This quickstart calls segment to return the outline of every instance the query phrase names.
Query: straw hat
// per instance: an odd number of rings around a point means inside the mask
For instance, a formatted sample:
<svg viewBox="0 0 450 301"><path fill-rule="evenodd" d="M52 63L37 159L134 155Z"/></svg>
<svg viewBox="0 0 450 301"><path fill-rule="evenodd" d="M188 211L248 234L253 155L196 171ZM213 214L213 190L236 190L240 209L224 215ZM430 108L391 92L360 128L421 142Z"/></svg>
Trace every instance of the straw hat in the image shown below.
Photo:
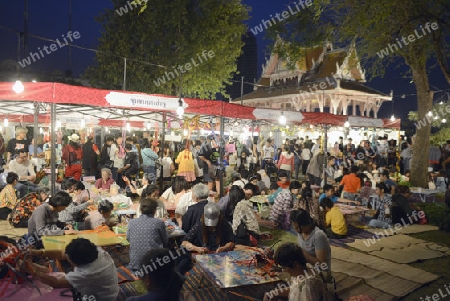
<svg viewBox="0 0 450 301"><path fill-rule="evenodd" d="M72 135L68 137L69 141L78 142L80 138L77 134L73 133Z"/></svg>

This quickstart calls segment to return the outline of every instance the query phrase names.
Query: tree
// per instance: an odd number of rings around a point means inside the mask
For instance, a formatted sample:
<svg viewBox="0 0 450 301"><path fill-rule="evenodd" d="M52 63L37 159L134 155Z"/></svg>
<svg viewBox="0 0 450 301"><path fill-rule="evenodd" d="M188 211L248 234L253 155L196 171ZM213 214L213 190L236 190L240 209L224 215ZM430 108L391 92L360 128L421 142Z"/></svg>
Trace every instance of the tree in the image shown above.
<svg viewBox="0 0 450 301"><path fill-rule="evenodd" d="M361 62L367 69L372 77L383 75L385 68L389 63L406 64L412 76L417 93L418 111L418 119L423 119L432 107L433 96L429 86L427 69L429 68L431 58L435 59L450 83L447 44L449 33L450 0L427 1L423 0L401 0L395 1L387 0L371 1L349 0L318 0L312 6L294 15L273 27L271 33L290 43L278 43L274 50L283 55L301 55L298 49L303 46L314 46L320 41L328 40L343 45L347 45L354 41L358 50ZM431 123L427 122L423 127L417 129L416 144L411 165L411 181L413 185L427 187L427 172L429 148L416 146L429 145Z"/></svg>
<svg viewBox="0 0 450 301"><path fill-rule="evenodd" d="M158 94L211 98L217 93L224 93L226 84L236 70L236 58L240 55L242 46L241 37L246 31L246 27L242 22L248 18L248 9L237 0L222 1L218 0L173 0L169 1L145 0L137 0L135 4L125 0L113 0L114 8L101 14L98 20L103 26L103 31L99 41L98 52L95 59L95 64L87 69L85 76L96 87L112 89L119 89L123 88L124 62L126 57L126 89L136 91ZM140 9L139 4L144 5Z"/></svg>

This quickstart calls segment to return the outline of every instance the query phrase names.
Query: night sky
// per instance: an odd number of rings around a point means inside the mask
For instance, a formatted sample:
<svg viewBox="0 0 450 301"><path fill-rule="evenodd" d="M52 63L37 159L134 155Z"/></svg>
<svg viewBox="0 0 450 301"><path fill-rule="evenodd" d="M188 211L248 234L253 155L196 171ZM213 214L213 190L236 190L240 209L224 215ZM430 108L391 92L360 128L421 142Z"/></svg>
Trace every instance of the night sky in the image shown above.
<svg viewBox="0 0 450 301"><path fill-rule="evenodd" d="M29 33L51 39L56 39L68 33L68 0L29 0ZM416 97L408 94L415 94L415 89L410 77L405 76L406 67L400 61L398 66L390 66L384 78L377 78L366 84L386 94L394 89L394 114L405 119L409 110L417 110ZM100 26L94 19L103 9L112 7L110 0L73 0L72 11L72 31L80 32L80 37L75 44L90 48L96 48L98 38L100 34ZM23 22L24 0L1 0L0 5L0 62L9 59L17 61L17 34L7 31L1 27L12 29L16 31L23 31L24 26ZM280 13L294 1L284 0L243 0L245 4L253 8L250 14L251 18L247 23L250 29L259 24L262 19L268 19L271 14ZM67 46L49 54L36 62L30 68L41 71L48 72L55 70L68 70L67 55ZM87 66L93 62L94 52L72 48L72 64L73 74L77 76L82 73ZM430 83L433 90L450 89L438 67L430 70ZM259 72L261 68L269 41L264 39L264 32L257 35L258 48ZM36 51L38 47L48 46L52 43L29 37L29 51ZM385 103L380 110L379 117L390 117L392 108L390 103ZM444 93L436 93L435 100L442 97L445 102L449 97ZM406 98L401 98L401 94L406 94Z"/></svg>

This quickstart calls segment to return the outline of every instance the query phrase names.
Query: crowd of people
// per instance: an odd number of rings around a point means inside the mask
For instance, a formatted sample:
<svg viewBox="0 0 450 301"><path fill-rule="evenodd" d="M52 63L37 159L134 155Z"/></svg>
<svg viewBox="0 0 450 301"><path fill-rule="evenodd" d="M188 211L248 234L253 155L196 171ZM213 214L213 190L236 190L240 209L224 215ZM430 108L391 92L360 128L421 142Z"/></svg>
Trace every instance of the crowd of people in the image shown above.
<svg viewBox="0 0 450 301"><path fill-rule="evenodd" d="M297 232L297 242L280 245L274 255L275 262L295 279L286 290L279 292L278 297L286 297L290 300L333 300L334 296L331 268L331 251L329 239L341 239L347 236L347 221L339 208L342 204L367 206L373 214L369 220L360 220L370 227L388 228L401 221L421 222L420 216L411 205L410 192L408 183L411 148L409 139L398 144L380 136L377 146L364 139L356 148L351 139L345 144L341 138L325 157L319 137L314 144L308 137L286 141L277 148L272 139L249 139L243 143L233 140L223 141L212 135L161 146L148 135L140 137L107 136L102 147L96 146L91 135L82 146L77 133L69 135L69 143L61 147L61 160L65 168L60 190L49 198L50 190L35 183L37 167L30 159L30 151L25 139L26 131L19 131L12 148L8 146L6 185L0 193L0 219L8 219L16 227L28 227L28 235L48 236L76 234L78 230L94 229L100 226L112 227L119 222L113 215L113 204L107 200L99 201L96 211L86 212L92 203L80 176L94 177L96 189L109 190L115 182L130 195L139 199L138 216L129 220L126 237L130 244L128 269L136 276L140 273L148 291L147 296L129 298L132 300L179 300L184 275L192 268L191 252L201 254L227 252L239 247L258 246L261 240L271 239L270 235L261 231L261 223L272 227ZM45 251L38 241L31 255L67 259L75 268L60 279L48 275L46 267L21 264L20 268L53 287L72 287L84 296L93 295L99 300L114 300L119 291L113 261L108 253L84 239L74 239L62 253ZM179 242L180 248L187 251L159 268L141 270L168 256L173 249L164 221L171 219L187 234ZM430 173L430 186L448 191L445 182L440 180L447 172L447 160L444 156L439 163L444 169L440 174ZM298 278L318 264L326 267L312 277ZM160 176L170 185L161 190L155 183ZM400 159L401 173L396 168L399 148L402 155ZM170 217L166 208L175 207L175 216ZM226 187L221 188L219 180L222 173ZM273 294L267 293L264 300L275 300ZM227 192L220 199L216 196L222 191ZM222 151L225 161L220 161ZM94 287L101 282L101 288Z"/></svg>

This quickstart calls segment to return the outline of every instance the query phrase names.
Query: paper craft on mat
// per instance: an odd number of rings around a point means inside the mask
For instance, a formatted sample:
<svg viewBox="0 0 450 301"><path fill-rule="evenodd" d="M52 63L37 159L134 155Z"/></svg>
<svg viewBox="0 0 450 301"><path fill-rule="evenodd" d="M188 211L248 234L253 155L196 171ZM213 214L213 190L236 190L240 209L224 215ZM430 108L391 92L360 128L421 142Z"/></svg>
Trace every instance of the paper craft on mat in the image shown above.
<svg viewBox="0 0 450 301"><path fill-rule="evenodd" d="M227 288L248 285L258 284L272 282L279 280L278 276L272 277L265 273L263 269L253 264L243 263L251 260L255 253L250 251L231 251L233 252L213 254L198 255L194 256L197 262L206 274L221 288Z"/></svg>

